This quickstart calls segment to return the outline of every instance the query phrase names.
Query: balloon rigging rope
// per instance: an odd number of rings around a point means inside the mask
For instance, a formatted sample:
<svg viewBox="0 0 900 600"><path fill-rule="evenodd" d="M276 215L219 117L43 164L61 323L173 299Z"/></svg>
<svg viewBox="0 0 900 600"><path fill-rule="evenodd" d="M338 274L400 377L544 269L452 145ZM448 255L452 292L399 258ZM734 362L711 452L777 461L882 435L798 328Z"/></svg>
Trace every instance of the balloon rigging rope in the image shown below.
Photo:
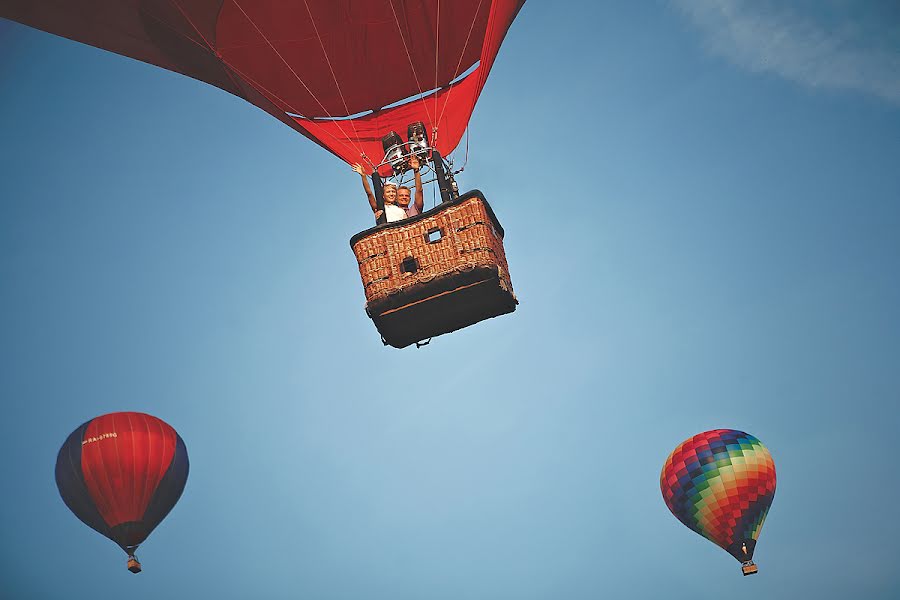
<svg viewBox="0 0 900 600"><path fill-rule="evenodd" d="M245 73L235 66L222 59L223 64L227 65L229 69L240 75L244 82L248 83L255 89L280 101L292 111L296 112L290 104L281 98L277 93L273 92L249 75ZM357 150L346 143L348 138L341 138L324 128L322 132L326 134L334 140L344 146L348 151L352 152ZM346 132L341 131L346 137Z"/></svg>
<svg viewBox="0 0 900 600"><path fill-rule="evenodd" d="M324 45L322 38L314 21L312 13L306 0L303 1L305 5L318 40L327 64L331 73L335 85L345 110L346 115L349 116L350 112L346 101L341 89ZM354 136L354 140L359 140L359 135L352 118L348 120L353 130ZM360 157L367 157L361 148L354 144L360 153Z"/></svg>
<svg viewBox="0 0 900 600"><path fill-rule="evenodd" d="M439 77L439 61L440 39L440 0L437 0L437 8L435 18L435 28L436 32L435 39L435 78L434 89L438 89L439 85L438 75ZM438 103L437 93L435 93L434 104L434 111L436 115L438 111L437 109ZM435 138L437 132L433 130L432 134Z"/></svg>
<svg viewBox="0 0 900 600"><path fill-rule="evenodd" d="M270 48L278 57L298 81L321 108L328 118L334 119L333 115L327 110L319 99L305 83L292 67L284 58L258 26L249 16L237 0L232 0L248 21L256 30ZM338 120L331 121L336 124L341 133L346 139L351 140ZM350 148L345 141L341 140L332 134L332 137L342 142L344 146ZM353 149L359 152L360 148L354 143ZM275 96L286 105L290 107L290 104ZM291 107L292 111L300 115L300 113ZM232 68L230 64L228 66Z"/></svg>
<svg viewBox="0 0 900 600"><path fill-rule="evenodd" d="M483 3L483 0L479 0L479 4L475 11L475 15L469 29L465 43L461 52L457 66L454 72L454 78L459 75L462 62L465 56L465 53L470 41L472 33ZM443 115L449 103L450 98L455 88L455 84L450 86L445 101L438 118L439 123L442 119ZM435 98L435 104L437 104L437 98Z"/></svg>
<svg viewBox="0 0 900 600"><path fill-rule="evenodd" d="M168 23L162 20L155 15L142 9L138 9L143 15L153 20L155 23L168 30L168 32L181 38L186 41L206 50L213 50L212 46L202 33L192 21L176 0L170 0L171 4L177 9L193 28L196 33L200 36L204 43L202 44L195 39L188 36L182 32L174 28Z"/></svg>
<svg viewBox="0 0 900 600"><path fill-rule="evenodd" d="M496 26L496 19L493 14L490 13L485 35L485 40L492 39L494 30ZM479 69L478 89L481 90L485 83L490 70Z"/></svg>
<svg viewBox="0 0 900 600"><path fill-rule="evenodd" d="M467 164L468 159L469 147L469 136L470 128L467 124L466 131L466 145L463 165L459 170L461 173L465 168Z"/></svg>
<svg viewBox="0 0 900 600"><path fill-rule="evenodd" d="M203 34L186 12L176 0L170 0L183 17L192 27L197 35L204 41L202 45L194 39L174 28L166 22L151 13L144 11L144 14L153 19L159 24L167 29L172 33L192 43L213 53L221 62L229 67L223 71L239 90L242 84L234 78L232 71L239 72L239 71L227 63L219 54L207 38ZM272 96L278 98L277 94ZM249 81L245 76L244 79Z"/></svg>
<svg viewBox="0 0 900 600"><path fill-rule="evenodd" d="M394 8L393 0L390 0L390 4L393 16L410 65L419 93L420 99L424 99L424 92L418 78L418 76L408 47L395 9ZM426 101L423 101L423 107L425 108L427 117L433 130L436 128L436 123L432 118Z"/></svg>
<svg viewBox="0 0 900 600"><path fill-rule="evenodd" d="M249 83L256 90L265 93L262 95L274 98L286 106L295 114L302 114L277 94L273 92L229 62L222 56L217 51L176 0L169 1L178 10L206 45L207 49L212 52L219 61L228 67L225 71L229 78L240 88L241 84L234 79L232 72L237 73L245 83ZM149 13L145 13L161 24L188 41L202 47L197 41L173 29L166 23ZM310 95L327 114L328 112L316 96L291 68L291 71L297 79ZM236 0L233 0L235 4L248 20L257 30L270 47L272 46L266 37L249 17ZM329 131L323 130L327 134L350 151L359 150L348 145L345 139L341 139ZM338 125L346 139L350 139L344 130ZM284 62L283 58L279 54L279 58ZM277 50L272 49L278 54Z"/></svg>

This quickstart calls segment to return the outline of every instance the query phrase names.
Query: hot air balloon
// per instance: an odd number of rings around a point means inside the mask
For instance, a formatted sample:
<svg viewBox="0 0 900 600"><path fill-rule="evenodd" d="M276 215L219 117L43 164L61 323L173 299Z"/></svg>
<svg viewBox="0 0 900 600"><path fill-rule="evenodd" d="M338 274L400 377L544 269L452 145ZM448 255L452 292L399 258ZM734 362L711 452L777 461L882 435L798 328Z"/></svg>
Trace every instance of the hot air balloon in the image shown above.
<svg viewBox="0 0 900 600"><path fill-rule="evenodd" d="M127 568L135 574L142 570L135 554L136 549L172 509L182 494L188 476L189 464L185 444L172 427L156 417L137 412L118 412L97 417L86 422L69 435L59 452L55 472L56 482L63 501L81 521L118 544L128 555Z"/></svg>
<svg viewBox="0 0 900 600"><path fill-rule="evenodd" d="M351 239L367 300L366 309L387 344L401 347L515 310L516 304L502 243L504 232L482 193L459 194L452 163L445 159L459 144L503 40L525 0L306 0L300 3L281 0L131 0L1 0L0 16L49 32L178 72L221 88L252 103L348 163L369 165L379 206L383 208L380 178L393 176L402 184L411 154L431 164L426 182L438 186L443 203L412 220L386 222Z"/></svg>
<svg viewBox="0 0 900 600"><path fill-rule="evenodd" d="M670 511L685 525L724 549L741 563L744 576L757 573L758 569L752 559L758 537L774 497L776 482L775 466L770 453L757 438L744 432L728 429L717 429L695 435L681 443L667 458L660 477L660 484L663 498Z"/></svg>

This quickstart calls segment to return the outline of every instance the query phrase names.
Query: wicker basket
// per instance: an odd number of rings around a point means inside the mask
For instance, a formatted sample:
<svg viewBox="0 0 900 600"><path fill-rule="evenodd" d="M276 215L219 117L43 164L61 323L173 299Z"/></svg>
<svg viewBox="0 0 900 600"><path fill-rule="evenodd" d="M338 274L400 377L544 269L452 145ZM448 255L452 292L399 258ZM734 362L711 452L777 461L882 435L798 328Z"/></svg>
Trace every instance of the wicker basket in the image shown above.
<svg viewBox="0 0 900 600"><path fill-rule="evenodd" d="M482 320L514 311L517 301L514 295L502 242L504 232L481 192L475 190L413 218L378 226L355 235L350 242L358 262L367 302L366 309L382 336L384 343L399 348L471 325Z"/></svg>

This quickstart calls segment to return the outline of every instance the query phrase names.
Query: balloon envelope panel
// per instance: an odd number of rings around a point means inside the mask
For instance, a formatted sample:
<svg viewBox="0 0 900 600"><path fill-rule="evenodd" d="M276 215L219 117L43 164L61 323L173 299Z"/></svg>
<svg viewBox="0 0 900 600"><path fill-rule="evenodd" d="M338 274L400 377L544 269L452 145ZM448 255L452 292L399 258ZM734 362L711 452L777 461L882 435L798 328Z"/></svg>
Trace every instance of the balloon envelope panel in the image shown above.
<svg viewBox="0 0 900 600"><path fill-rule="evenodd" d="M660 479L662 495L670 511L685 525L728 551L740 560L749 560L775 493L776 477L774 462L769 452L757 438L744 432L727 429L718 429L698 434L680 444L666 460Z"/></svg>

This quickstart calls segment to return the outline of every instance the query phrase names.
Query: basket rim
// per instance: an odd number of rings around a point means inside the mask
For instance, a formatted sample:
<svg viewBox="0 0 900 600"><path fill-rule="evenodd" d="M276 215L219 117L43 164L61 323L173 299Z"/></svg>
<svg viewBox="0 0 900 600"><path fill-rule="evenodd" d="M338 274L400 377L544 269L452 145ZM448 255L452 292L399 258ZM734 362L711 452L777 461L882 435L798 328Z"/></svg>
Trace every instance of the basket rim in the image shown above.
<svg viewBox="0 0 900 600"><path fill-rule="evenodd" d="M495 229L501 241L504 237L504 231L490 205L480 190L474 189L461 195L456 199L449 202L443 202L431 209L413 217L375 226L360 232L350 238L350 247L355 250L356 243L371 235L395 228L400 228L435 215L448 208L457 206L473 198L477 198L483 203Z"/></svg>

